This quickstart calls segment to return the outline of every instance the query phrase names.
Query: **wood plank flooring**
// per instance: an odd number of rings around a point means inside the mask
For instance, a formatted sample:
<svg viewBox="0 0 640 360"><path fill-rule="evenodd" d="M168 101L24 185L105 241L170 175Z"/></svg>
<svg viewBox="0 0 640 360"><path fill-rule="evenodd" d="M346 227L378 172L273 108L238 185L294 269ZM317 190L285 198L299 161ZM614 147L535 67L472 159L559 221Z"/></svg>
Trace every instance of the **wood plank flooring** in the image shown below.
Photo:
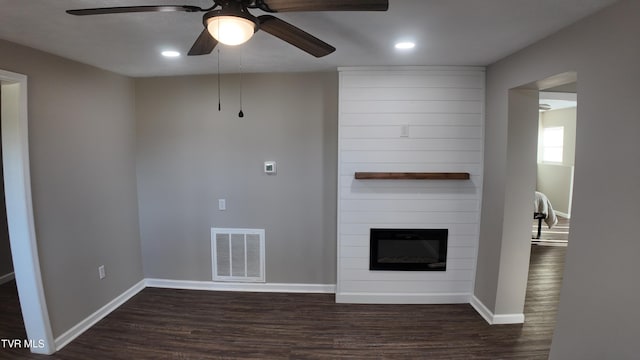
<svg viewBox="0 0 640 360"><path fill-rule="evenodd" d="M370 305L336 304L332 294L290 294L192 291L147 288L56 354L50 357L31 354L26 349L16 350L0 349L0 359L295 359L547 359L555 322L556 311L566 248L533 245L525 313L526 324L489 326L470 305ZM14 283L0 286L1 313L0 338L25 338L19 315Z"/></svg>
<svg viewBox="0 0 640 360"><path fill-rule="evenodd" d="M532 243L541 245L556 246L567 246L570 229L570 219L561 216L557 216L559 222L550 229L549 229L544 221L542 223L540 240L534 238L537 234L538 219L533 221L532 230Z"/></svg>

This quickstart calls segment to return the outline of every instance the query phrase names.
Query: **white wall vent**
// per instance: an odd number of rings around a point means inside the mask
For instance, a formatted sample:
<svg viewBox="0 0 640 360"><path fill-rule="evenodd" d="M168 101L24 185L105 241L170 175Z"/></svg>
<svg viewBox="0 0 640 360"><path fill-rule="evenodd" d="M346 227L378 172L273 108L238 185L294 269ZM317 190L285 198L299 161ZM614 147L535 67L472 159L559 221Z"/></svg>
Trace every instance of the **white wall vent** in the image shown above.
<svg viewBox="0 0 640 360"><path fill-rule="evenodd" d="M265 229L245 229L211 228L212 273L214 281L245 282L265 282Z"/></svg>

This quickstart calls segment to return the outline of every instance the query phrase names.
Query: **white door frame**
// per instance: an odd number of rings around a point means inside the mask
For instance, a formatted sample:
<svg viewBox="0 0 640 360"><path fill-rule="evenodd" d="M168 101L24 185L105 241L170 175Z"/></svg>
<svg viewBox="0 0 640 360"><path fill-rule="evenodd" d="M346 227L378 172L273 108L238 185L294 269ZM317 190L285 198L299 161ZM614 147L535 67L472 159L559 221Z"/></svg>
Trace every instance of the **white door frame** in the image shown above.
<svg viewBox="0 0 640 360"><path fill-rule="evenodd" d="M4 179L7 219L14 270L20 301L21 309L28 340L32 353L51 354L56 352L45 299L37 247L32 204L28 137L27 96L27 76L11 72L0 70L1 102L1 115Z"/></svg>

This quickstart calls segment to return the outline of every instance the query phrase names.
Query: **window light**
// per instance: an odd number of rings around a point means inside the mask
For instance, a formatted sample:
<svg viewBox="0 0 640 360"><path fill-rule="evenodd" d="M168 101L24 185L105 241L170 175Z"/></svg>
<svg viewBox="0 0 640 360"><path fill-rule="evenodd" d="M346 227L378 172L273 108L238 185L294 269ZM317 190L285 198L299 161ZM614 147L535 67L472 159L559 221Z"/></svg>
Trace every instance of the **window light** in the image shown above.
<svg viewBox="0 0 640 360"><path fill-rule="evenodd" d="M543 139L542 157L543 162L563 163L563 147L564 131L564 127L548 127L543 129Z"/></svg>

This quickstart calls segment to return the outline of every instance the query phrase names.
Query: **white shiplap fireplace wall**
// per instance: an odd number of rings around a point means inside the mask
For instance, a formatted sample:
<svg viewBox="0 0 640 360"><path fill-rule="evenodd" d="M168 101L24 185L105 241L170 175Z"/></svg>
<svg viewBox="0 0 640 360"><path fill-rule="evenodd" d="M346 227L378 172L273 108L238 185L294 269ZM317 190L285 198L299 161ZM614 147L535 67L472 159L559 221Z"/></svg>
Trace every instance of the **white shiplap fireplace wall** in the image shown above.
<svg viewBox="0 0 640 360"><path fill-rule="evenodd" d="M468 67L376 67L372 68L340 68L339 117L338 259L336 301L360 303L470 303L473 290L478 243L482 178L485 77L484 68ZM369 232L371 228L444 228L449 229L447 271L369 271ZM471 180L354 180L354 172L469 172Z"/></svg>

